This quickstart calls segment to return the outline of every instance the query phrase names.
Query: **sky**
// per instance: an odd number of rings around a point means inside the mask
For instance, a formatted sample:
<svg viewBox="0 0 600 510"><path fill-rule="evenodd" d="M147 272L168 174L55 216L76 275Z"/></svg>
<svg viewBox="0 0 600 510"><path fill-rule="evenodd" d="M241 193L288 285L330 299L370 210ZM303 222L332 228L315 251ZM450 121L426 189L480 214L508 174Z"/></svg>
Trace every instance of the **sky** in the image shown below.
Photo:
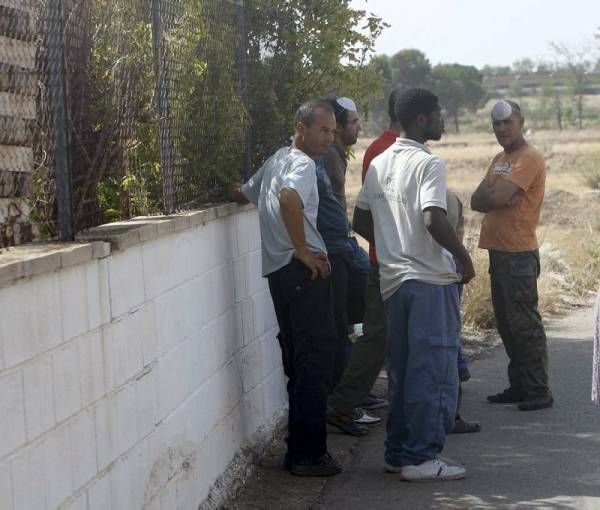
<svg viewBox="0 0 600 510"><path fill-rule="evenodd" d="M496 66L509 65L522 58L530 58L535 61L552 59L549 42L562 43L573 49L589 47L600 48L600 41L593 36L600 31L600 0L425 0L409 2L405 0L351 0L351 6L356 9L364 9L380 16L392 26L386 29L377 41L376 52L391 55L404 48L417 48L425 54L433 65L440 63L457 63L482 67L487 64Z"/></svg>

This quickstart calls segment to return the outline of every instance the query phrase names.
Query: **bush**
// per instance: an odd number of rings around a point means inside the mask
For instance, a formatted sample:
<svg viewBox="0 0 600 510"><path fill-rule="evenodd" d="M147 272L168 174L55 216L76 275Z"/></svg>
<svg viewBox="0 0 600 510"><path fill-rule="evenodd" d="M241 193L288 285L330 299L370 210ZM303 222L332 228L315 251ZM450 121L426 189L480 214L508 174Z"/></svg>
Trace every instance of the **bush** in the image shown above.
<svg viewBox="0 0 600 510"><path fill-rule="evenodd" d="M600 189L600 153L581 157L577 159L577 170L581 179L586 185L595 190Z"/></svg>

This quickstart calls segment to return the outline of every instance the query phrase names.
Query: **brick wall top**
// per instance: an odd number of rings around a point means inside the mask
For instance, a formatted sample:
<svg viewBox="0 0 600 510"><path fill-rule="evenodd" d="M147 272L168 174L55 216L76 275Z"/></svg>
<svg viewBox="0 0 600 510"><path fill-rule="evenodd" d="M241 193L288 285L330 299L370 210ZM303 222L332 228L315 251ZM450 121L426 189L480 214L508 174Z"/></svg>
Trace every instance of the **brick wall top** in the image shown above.
<svg viewBox="0 0 600 510"><path fill-rule="evenodd" d="M35 243L0 249L0 288L10 285L18 280L35 276L108 256L111 252L123 250L165 235L195 227L252 208L250 205L245 206L229 203L201 210L189 211L169 216L157 216L137 217L130 220L102 225L80 233L75 243Z"/></svg>

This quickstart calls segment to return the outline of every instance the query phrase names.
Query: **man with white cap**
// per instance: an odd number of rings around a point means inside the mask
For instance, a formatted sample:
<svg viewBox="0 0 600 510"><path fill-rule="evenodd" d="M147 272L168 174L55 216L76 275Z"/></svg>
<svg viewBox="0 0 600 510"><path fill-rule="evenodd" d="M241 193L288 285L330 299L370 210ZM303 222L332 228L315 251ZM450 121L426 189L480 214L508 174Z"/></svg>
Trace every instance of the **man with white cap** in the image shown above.
<svg viewBox="0 0 600 510"><path fill-rule="evenodd" d="M536 233L545 187L545 163L542 154L525 140L523 134L524 117L518 104L512 101L500 100L494 106L491 115L494 134L504 150L495 156L483 180L471 197L471 206L473 210L485 213L481 228L479 247L489 251L492 301L498 330L509 358L508 373L509 387L500 393L486 397L490 403L517 403L520 410L536 410L551 407L554 401L548 385L548 360L545 330L538 309L537 279L541 270Z"/></svg>

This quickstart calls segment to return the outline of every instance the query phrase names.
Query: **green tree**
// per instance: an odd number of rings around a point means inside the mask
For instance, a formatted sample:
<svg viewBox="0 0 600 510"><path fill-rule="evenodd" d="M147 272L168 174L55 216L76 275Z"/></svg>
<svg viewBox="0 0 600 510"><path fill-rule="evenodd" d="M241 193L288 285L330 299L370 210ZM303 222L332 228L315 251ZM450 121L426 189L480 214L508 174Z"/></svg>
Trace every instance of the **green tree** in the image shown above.
<svg viewBox="0 0 600 510"><path fill-rule="evenodd" d="M589 84L590 79L589 74L593 69L595 63L590 57L591 52L589 48L572 49L562 43L551 43L551 47L555 54L559 71L565 78L569 84L577 112L577 126L581 130L583 121L584 95Z"/></svg>
<svg viewBox="0 0 600 510"><path fill-rule="evenodd" d="M466 66L459 64L439 64L434 67L432 71L433 88L447 113L453 119L456 132L460 132L459 117L463 110L474 111L483 106L486 98L486 94L482 84L483 78L482 74L473 66Z"/></svg>
<svg viewBox="0 0 600 510"><path fill-rule="evenodd" d="M432 67L424 53L416 49L405 49L398 52L391 57L390 62L392 70L393 81L396 86L400 86L404 88L419 87L427 87L430 83Z"/></svg>

